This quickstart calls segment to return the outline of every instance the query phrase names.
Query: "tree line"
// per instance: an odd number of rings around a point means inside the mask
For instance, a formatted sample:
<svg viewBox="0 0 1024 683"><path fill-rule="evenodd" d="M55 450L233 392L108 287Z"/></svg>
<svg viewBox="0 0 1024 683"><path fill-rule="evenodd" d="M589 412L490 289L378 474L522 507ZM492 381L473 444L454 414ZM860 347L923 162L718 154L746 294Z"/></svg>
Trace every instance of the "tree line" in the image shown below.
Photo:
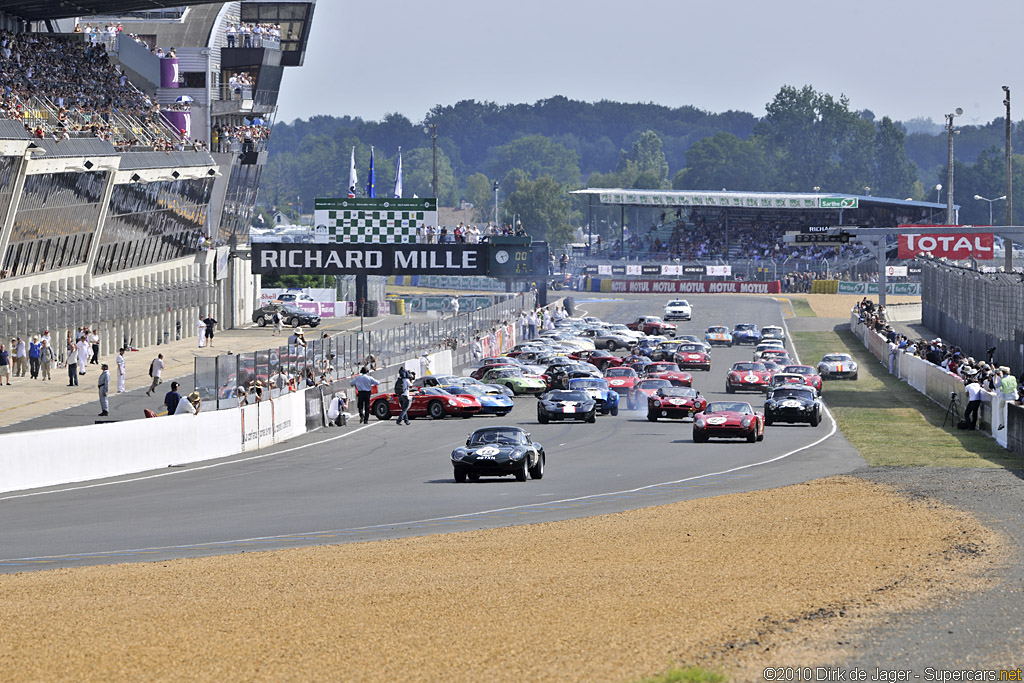
<svg viewBox="0 0 1024 683"><path fill-rule="evenodd" d="M651 103L582 102L558 96L531 104L500 105L469 100L431 109L421 124L396 113L376 121L350 117L319 116L275 125L261 184L261 204L280 209L309 211L315 197L344 195L348 187L349 155L354 146L360 182L363 187L373 146L378 197L390 193L400 146L402 150L404 195L432 196L433 168L432 126L436 126L439 199L442 206L472 203L479 221L493 220L496 182L499 219L509 223L515 216L534 235L563 245L583 216L568 192L581 187L809 192L815 190L945 202L944 189L937 194L935 184L946 184L947 135L943 127L927 121L898 122L867 110L853 110L847 97L786 85L768 102L764 117L737 111L711 113L692 107L671 108ZM997 117L990 124L960 127L955 143L955 183L961 223L988 224L988 202L973 200L975 194L994 199L1005 193L1004 120ZM1024 181L1014 178L1016 204L1024 207ZM1014 127L1014 148L1024 150L1021 126ZM993 219L1001 223L1003 202L995 204ZM1015 177L1023 163L1015 161Z"/></svg>

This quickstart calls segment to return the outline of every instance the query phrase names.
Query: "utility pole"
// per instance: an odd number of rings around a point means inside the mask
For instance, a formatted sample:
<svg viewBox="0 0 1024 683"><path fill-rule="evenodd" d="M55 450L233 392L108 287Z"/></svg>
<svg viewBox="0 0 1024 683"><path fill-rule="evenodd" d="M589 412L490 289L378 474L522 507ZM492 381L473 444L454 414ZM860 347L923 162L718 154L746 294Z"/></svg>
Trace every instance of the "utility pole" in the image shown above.
<svg viewBox="0 0 1024 683"><path fill-rule="evenodd" d="M1012 128L1011 115L1010 88L1002 85L1005 97L1003 102L1006 108L1005 133L1006 193L1006 208L1005 225L1012 226L1013 222L1012 177L1012 149L1011 132ZM1013 241L1004 236L1004 272L1011 272L1013 268Z"/></svg>
<svg viewBox="0 0 1024 683"><path fill-rule="evenodd" d="M953 183L954 175L954 162L953 137L956 131L953 124L954 117L963 114L963 109L958 107L954 113L946 114L948 138L948 157L947 190L947 209L946 224L951 225L955 224L954 212L954 187Z"/></svg>
<svg viewBox="0 0 1024 683"><path fill-rule="evenodd" d="M439 191L437 157L437 134L438 124L434 123L424 125L424 133L431 135L433 146L433 182L432 186L434 198L438 200Z"/></svg>

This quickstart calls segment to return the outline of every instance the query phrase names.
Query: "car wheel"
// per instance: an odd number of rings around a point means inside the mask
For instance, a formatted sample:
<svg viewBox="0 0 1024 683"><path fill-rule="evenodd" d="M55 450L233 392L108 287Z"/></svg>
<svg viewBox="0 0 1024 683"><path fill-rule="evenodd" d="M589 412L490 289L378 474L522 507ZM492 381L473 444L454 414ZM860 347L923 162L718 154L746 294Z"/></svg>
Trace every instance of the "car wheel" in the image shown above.
<svg viewBox="0 0 1024 683"><path fill-rule="evenodd" d="M757 430L755 426L747 436L747 443L753 443L757 441Z"/></svg>
<svg viewBox="0 0 1024 683"><path fill-rule="evenodd" d="M454 468L454 479L456 483L465 483L467 478L467 474L465 470L458 468Z"/></svg>
<svg viewBox="0 0 1024 683"><path fill-rule="evenodd" d="M820 416L817 412L812 415L810 422L811 427L817 427L820 423Z"/></svg>
<svg viewBox="0 0 1024 683"><path fill-rule="evenodd" d="M608 340L606 347L608 351L612 352L614 351L618 348L616 342L612 340L610 340L609 342Z"/></svg>
<svg viewBox="0 0 1024 683"><path fill-rule="evenodd" d="M521 461L519 467L515 470L514 475L516 480L520 482L526 482L528 475L528 458L524 457Z"/></svg>
<svg viewBox="0 0 1024 683"><path fill-rule="evenodd" d="M476 473L469 473L468 476L469 480L475 482L480 480L480 474Z"/></svg>
<svg viewBox="0 0 1024 683"><path fill-rule="evenodd" d="M735 393L735 389L730 385L728 383L726 386L726 393L731 394Z"/></svg>
<svg viewBox="0 0 1024 683"><path fill-rule="evenodd" d="M617 416L619 411L617 404L616 406L615 406L611 409L610 414L613 416Z"/></svg>
<svg viewBox="0 0 1024 683"><path fill-rule="evenodd" d="M257 325L260 327L264 327L268 324L265 318L261 316L257 321Z"/></svg>
<svg viewBox="0 0 1024 683"><path fill-rule="evenodd" d="M762 428L762 431L757 435L756 440L758 442L762 442L764 438L764 432Z"/></svg>
<svg viewBox="0 0 1024 683"><path fill-rule="evenodd" d="M436 420L445 418L445 410L440 401L432 401L428 406L428 414L430 418Z"/></svg>
<svg viewBox="0 0 1024 683"><path fill-rule="evenodd" d="M596 421L596 409L590 413L586 418L586 422L591 423L595 423Z"/></svg>
<svg viewBox="0 0 1024 683"><path fill-rule="evenodd" d="M765 426L769 426L773 425L773 420L770 418L766 416L765 421Z"/></svg>
<svg viewBox="0 0 1024 683"><path fill-rule="evenodd" d="M537 463L534 467L529 469L529 474L531 479L539 480L543 478L545 463L545 454L539 454Z"/></svg>
<svg viewBox="0 0 1024 683"><path fill-rule="evenodd" d="M292 318L291 323L290 323L293 328L295 328L299 327L301 323L299 317L296 317Z"/></svg>
<svg viewBox="0 0 1024 683"><path fill-rule="evenodd" d="M694 443L706 443L708 440L708 435L704 433L695 430L692 435L692 439Z"/></svg>
<svg viewBox="0 0 1024 683"><path fill-rule="evenodd" d="M647 417L648 421L655 422L657 421L657 417L654 413L648 412Z"/></svg>
<svg viewBox="0 0 1024 683"><path fill-rule="evenodd" d="M386 400L378 400L372 407L372 411L376 418L380 420L389 420L391 416L391 410Z"/></svg>
<svg viewBox="0 0 1024 683"><path fill-rule="evenodd" d="M549 417L544 413L538 411L538 422L541 424L549 424Z"/></svg>
<svg viewBox="0 0 1024 683"><path fill-rule="evenodd" d="M854 373L851 378L854 381L858 379L858 374L856 373Z"/></svg>

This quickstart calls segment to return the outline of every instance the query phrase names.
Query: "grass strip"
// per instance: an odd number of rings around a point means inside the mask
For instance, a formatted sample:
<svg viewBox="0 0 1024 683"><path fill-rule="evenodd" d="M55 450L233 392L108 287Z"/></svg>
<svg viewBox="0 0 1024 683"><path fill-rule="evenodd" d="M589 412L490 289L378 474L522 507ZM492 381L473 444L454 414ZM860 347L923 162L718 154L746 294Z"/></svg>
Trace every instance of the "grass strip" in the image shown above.
<svg viewBox="0 0 1024 683"><path fill-rule="evenodd" d="M727 676L721 673L699 667L688 667L680 668L674 667L664 673L641 679L638 683L723 683L728 680Z"/></svg>
<svg viewBox="0 0 1024 683"><path fill-rule="evenodd" d="M791 303L796 317L817 317L817 314L805 298L790 298Z"/></svg>
<svg viewBox="0 0 1024 683"><path fill-rule="evenodd" d="M952 415L943 426L947 410L888 372L863 346L855 335L847 330L836 332L793 332L792 339L803 361L813 365L826 353L848 351L859 364L859 380L825 380L822 395L844 435L871 466L1000 467L1019 470L1022 461L981 432L957 431Z"/></svg>

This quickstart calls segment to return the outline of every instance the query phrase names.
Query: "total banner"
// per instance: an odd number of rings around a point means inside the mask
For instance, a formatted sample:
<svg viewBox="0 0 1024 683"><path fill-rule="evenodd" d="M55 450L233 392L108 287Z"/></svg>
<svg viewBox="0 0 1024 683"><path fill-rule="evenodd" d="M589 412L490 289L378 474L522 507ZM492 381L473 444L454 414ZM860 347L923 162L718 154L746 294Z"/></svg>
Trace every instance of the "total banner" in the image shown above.
<svg viewBox="0 0 1024 683"><path fill-rule="evenodd" d="M841 282L838 283L837 294L872 295L877 295L879 292L879 283L875 282ZM905 282L886 282L886 295L896 295L921 296L921 283Z"/></svg>
<svg viewBox="0 0 1024 683"><path fill-rule="evenodd" d="M355 243L317 244L254 242L252 246L252 270L253 274L286 275L317 274L330 275L371 275L386 276L396 274L408 275L419 274L446 275L486 275L488 271L490 244L371 244Z"/></svg>
<svg viewBox="0 0 1024 683"><path fill-rule="evenodd" d="M994 242L993 233L972 232L952 233L904 233L898 235L898 259L912 259L921 253L931 253L934 257L955 260L974 258L980 260L992 260L994 256ZM900 228L913 228L918 226L908 225Z"/></svg>
<svg viewBox="0 0 1024 683"><path fill-rule="evenodd" d="M612 280L608 290L602 286L600 290L618 293L755 293L760 294L781 293L781 285L779 281L761 282L715 281L673 281L651 280Z"/></svg>

